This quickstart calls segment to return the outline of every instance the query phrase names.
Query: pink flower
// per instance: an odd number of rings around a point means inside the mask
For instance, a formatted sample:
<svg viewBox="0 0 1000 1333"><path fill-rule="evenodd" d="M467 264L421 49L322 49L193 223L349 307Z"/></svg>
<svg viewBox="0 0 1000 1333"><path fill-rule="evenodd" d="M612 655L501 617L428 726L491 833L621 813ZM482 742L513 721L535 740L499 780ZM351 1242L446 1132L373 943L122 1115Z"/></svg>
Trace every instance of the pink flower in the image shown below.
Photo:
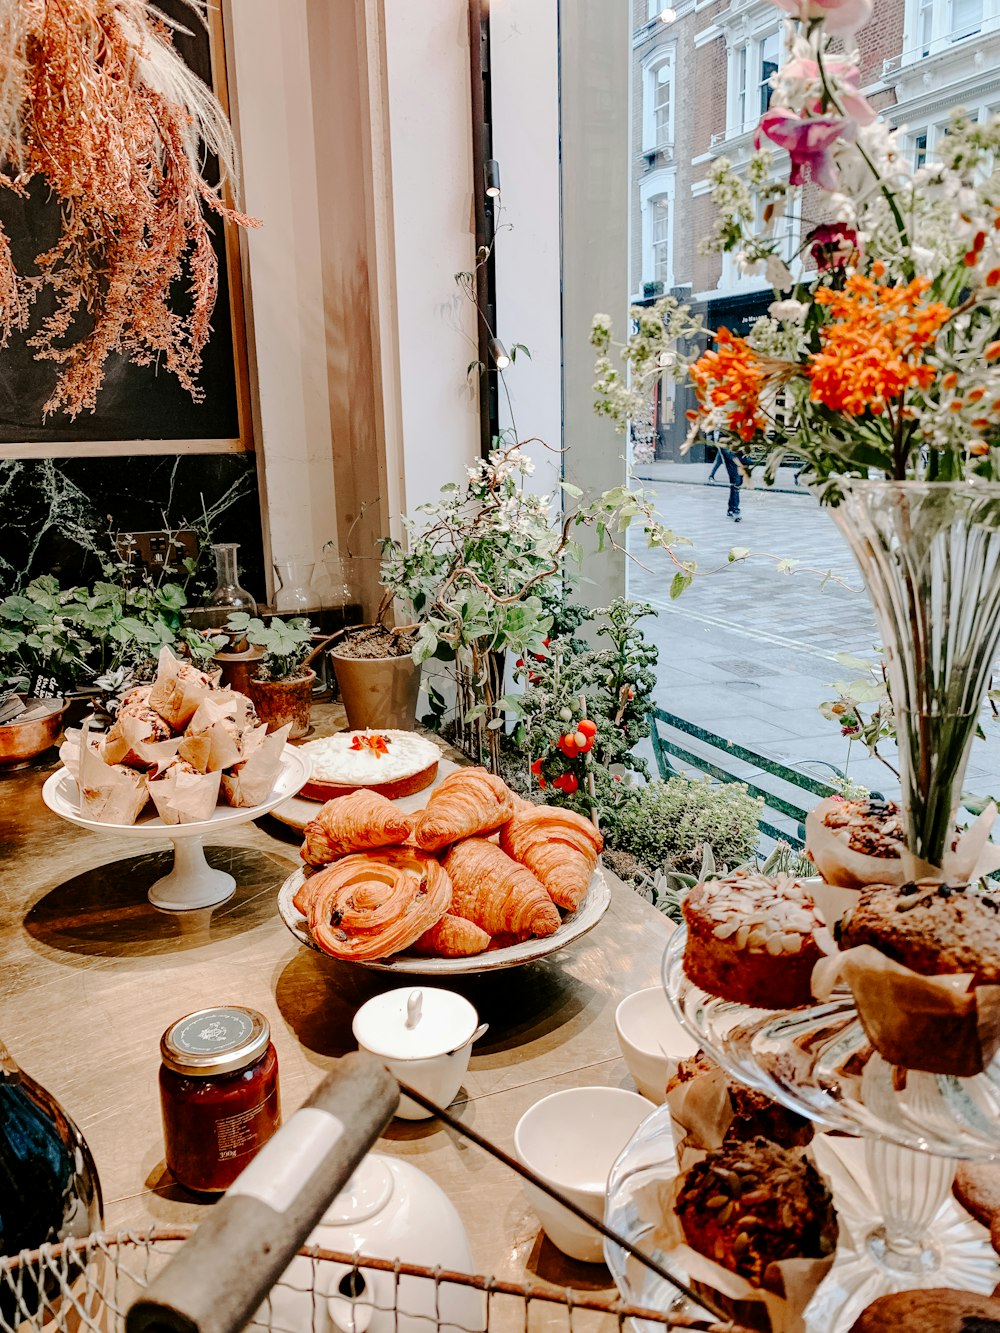
<svg viewBox="0 0 1000 1333"><path fill-rule="evenodd" d="M853 34L866 24L871 16L874 0L773 0L781 9L801 21L824 20L827 32L836 35Z"/></svg>
<svg viewBox="0 0 1000 1333"><path fill-rule="evenodd" d="M860 125L872 124L877 114L859 90L860 72L855 63L834 59L823 62L829 82L833 84L836 96L845 115ZM823 87L818 61L800 57L789 60L781 70L782 83L800 83L811 87L815 86L818 93ZM815 114L822 114L821 103L816 103Z"/></svg>
<svg viewBox="0 0 1000 1333"><path fill-rule="evenodd" d="M857 264L860 259L860 247L856 230L840 222L831 224L820 224L807 234L806 241L810 247L810 252L818 270L822 272L837 271Z"/></svg>
<svg viewBox="0 0 1000 1333"><path fill-rule="evenodd" d="M832 191L838 188L838 179L831 151L839 138L853 138L853 128L850 122L841 117L825 116L803 118L790 111L773 107L762 117L755 139L755 146L760 149L762 136L766 136L776 146L787 150L791 159L790 185L804 184L810 178L823 189Z"/></svg>

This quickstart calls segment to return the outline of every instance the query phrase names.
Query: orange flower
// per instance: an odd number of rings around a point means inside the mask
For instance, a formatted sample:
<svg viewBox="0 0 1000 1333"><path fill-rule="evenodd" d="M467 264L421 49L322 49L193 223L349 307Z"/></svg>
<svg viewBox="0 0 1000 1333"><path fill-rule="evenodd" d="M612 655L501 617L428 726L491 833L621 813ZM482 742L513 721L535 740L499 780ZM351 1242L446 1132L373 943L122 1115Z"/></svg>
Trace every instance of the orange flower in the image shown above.
<svg viewBox="0 0 1000 1333"><path fill-rule="evenodd" d="M985 351L985 359L989 362L997 360L1000 356L1000 339L989 344Z"/></svg>
<svg viewBox="0 0 1000 1333"><path fill-rule="evenodd" d="M765 377L764 371L754 352L743 339L735 337L723 327L716 336L717 350L708 350L689 368L699 405L706 414L712 408L722 409L727 415L729 427L748 443L755 434L766 430L766 422L760 410L759 398Z"/></svg>
<svg viewBox="0 0 1000 1333"><path fill-rule="evenodd" d="M973 440L969 446L969 453L973 456L981 457L989 454L989 447L988 443L982 440Z"/></svg>
<svg viewBox="0 0 1000 1333"><path fill-rule="evenodd" d="M815 292L815 303L828 308L832 321L821 330L821 350L810 358L811 399L833 410L861 416L868 411L879 416L889 402L898 402L909 388L927 388L934 379L934 369L923 361L924 350L932 343L952 312L947 305L935 302L921 301L931 282L923 276L904 286L883 286L862 275L853 274L840 292L823 286Z"/></svg>
<svg viewBox="0 0 1000 1333"><path fill-rule="evenodd" d="M952 390L956 388L958 384L958 374L953 371L946 374L941 381L942 388L948 390Z"/></svg>

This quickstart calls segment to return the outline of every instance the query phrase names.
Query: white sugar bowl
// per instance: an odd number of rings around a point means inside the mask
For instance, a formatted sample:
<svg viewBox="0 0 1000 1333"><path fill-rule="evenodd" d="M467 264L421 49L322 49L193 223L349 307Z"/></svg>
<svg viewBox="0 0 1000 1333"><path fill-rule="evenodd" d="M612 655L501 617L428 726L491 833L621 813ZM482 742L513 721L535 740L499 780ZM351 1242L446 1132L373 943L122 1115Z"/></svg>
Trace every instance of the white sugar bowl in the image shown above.
<svg viewBox="0 0 1000 1333"><path fill-rule="evenodd" d="M417 988L403 987L372 998L355 1013L352 1029L360 1049L378 1057L399 1081L406 1083L442 1107L447 1107L457 1094L468 1069L473 1044L488 1028L479 1024L477 1011L469 1001L451 991L427 986ZM395 1114L400 1118L412 1120L430 1118L432 1114L404 1095Z"/></svg>

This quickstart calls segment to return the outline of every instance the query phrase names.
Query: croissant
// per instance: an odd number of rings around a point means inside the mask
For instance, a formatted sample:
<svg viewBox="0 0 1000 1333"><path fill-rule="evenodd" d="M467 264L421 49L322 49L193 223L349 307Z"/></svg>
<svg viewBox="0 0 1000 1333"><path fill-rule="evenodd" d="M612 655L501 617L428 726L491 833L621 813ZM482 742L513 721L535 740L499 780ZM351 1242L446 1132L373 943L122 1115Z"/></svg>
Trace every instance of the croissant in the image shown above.
<svg viewBox="0 0 1000 1333"><path fill-rule="evenodd" d="M308 865L319 866L328 864L347 854L404 843L411 833L411 820L383 796L365 789L360 789L347 795L328 801L304 828L305 839L299 854Z"/></svg>
<svg viewBox="0 0 1000 1333"><path fill-rule="evenodd" d="M375 961L407 949L448 911L453 891L447 874L433 858L415 849L397 847L346 857L312 877L309 928L317 945L332 956L349 961Z"/></svg>
<svg viewBox="0 0 1000 1333"><path fill-rule="evenodd" d="M425 850L435 852L466 838L494 831L509 820L514 812L514 795L502 780L481 768L471 767L457 770L448 775L433 792L426 807L417 817L414 832L417 843Z"/></svg>
<svg viewBox="0 0 1000 1333"><path fill-rule="evenodd" d="M451 910L453 914L470 920L491 935L509 934L521 939L533 936L548 936L557 930L562 918L545 888L531 872L513 860L496 845L482 838L470 838L459 843L450 850L442 863L452 882L453 890Z"/></svg>
<svg viewBox="0 0 1000 1333"><path fill-rule="evenodd" d="M466 957L484 952L491 943L490 935L472 922L457 916L446 913L438 923L425 932L413 945L411 951L416 954L444 957Z"/></svg>
<svg viewBox="0 0 1000 1333"><path fill-rule="evenodd" d="M568 911L575 911L584 899L603 844L603 838L591 821L572 811L550 806L533 806L519 813L501 830L500 846L504 852L530 870L544 885L556 905Z"/></svg>

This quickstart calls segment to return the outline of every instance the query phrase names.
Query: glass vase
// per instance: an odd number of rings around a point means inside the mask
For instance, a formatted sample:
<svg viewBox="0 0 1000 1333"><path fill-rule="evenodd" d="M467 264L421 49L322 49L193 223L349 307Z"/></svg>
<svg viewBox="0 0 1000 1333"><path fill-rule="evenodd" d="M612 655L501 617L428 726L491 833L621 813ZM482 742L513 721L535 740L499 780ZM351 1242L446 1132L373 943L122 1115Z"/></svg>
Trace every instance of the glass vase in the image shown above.
<svg viewBox="0 0 1000 1333"><path fill-rule="evenodd" d="M212 545L216 561L217 585L209 599L209 606L217 609L223 618L219 623L224 623L225 617L231 612L244 612L256 617L257 605L253 597L239 585L237 554L240 545L236 543L220 543Z"/></svg>
<svg viewBox="0 0 1000 1333"><path fill-rule="evenodd" d="M321 595L313 585L315 562L297 558L275 562L274 569L280 586L275 591L274 609L280 615L300 616L309 611L319 610L321 603Z"/></svg>
<svg viewBox="0 0 1000 1333"><path fill-rule="evenodd" d="M903 810L910 852L937 869L950 843L971 745L1000 639L1000 485L988 483L849 480L841 481L843 499L831 510L858 562L872 600L881 635L896 723Z"/></svg>

